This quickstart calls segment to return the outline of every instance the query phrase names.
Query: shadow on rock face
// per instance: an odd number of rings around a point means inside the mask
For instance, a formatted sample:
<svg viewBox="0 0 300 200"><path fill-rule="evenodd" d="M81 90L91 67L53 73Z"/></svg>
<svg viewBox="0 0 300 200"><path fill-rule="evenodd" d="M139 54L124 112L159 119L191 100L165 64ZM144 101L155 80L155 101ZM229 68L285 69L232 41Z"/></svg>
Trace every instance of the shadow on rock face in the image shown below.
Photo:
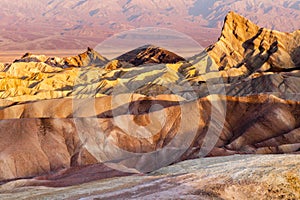
<svg viewBox="0 0 300 200"><path fill-rule="evenodd" d="M299 46L293 50L291 54L292 59L293 63L294 61L295 67L299 68L300 66L300 46Z"/></svg>

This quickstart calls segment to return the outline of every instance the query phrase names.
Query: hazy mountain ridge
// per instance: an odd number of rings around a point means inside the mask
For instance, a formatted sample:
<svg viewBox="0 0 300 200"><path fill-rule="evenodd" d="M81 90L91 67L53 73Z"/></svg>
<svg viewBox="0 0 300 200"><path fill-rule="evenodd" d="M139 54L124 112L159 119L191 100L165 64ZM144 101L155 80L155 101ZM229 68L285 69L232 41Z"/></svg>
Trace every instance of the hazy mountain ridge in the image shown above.
<svg viewBox="0 0 300 200"><path fill-rule="evenodd" d="M2 0L0 4L2 8L0 12L1 21L0 28L2 31L0 37L0 48L4 50L25 49L71 49L82 48L85 46L95 47L99 42L113 34L134 28L151 26L168 28L180 31L191 36L204 46L211 44L218 38L218 29L221 28L225 15L231 10L240 13L259 25L265 27L288 32L299 29L300 26L299 1L285 0L276 1L272 0L262 2L254 0L241 1L235 0L221 0L215 1L197 0L155 1L157 0L145 1L130 0L106 1L100 2L95 0L83 1L72 1L42 0L37 2L33 0L25 1L14 1Z"/></svg>

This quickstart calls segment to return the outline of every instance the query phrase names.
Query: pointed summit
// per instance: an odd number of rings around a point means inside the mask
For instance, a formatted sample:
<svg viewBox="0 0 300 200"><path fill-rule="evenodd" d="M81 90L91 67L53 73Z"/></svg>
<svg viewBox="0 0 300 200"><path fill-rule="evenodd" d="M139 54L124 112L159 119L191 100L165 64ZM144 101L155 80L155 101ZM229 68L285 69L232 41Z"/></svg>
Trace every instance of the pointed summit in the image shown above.
<svg viewBox="0 0 300 200"><path fill-rule="evenodd" d="M227 15L224 21L224 24L222 30L221 36L220 40L223 36L225 38L229 38L234 37L240 40L244 41L248 38L259 31L259 27L248 19L232 11L230 11Z"/></svg>
<svg viewBox="0 0 300 200"><path fill-rule="evenodd" d="M81 67L83 66L96 65L103 65L107 64L109 60L101 55L96 51L89 47L88 47L86 52L85 52L73 57L69 57L65 59L65 63L69 66Z"/></svg>
<svg viewBox="0 0 300 200"><path fill-rule="evenodd" d="M162 48L156 46L150 45L144 45L126 53L116 58L117 60L122 61L128 62L136 66L149 63L175 63L186 60L182 57L172 52Z"/></svg>
<svg viewBox="0 0 300 200"><path fill-rule="evenodd" d="M221 35L218 42L206 49L209 55L209 56L215 60L217 65L221 67L218 69L227 71L229 77L239 75L248 76L256 72L260 72L271 71L275 72L294 69L298 62L295 57L291 52L298 52L297 49L300 39L299 32L289 33L284 33L264 28L261 28L249 20L233 12L229 12L225 19Z"/></svg>

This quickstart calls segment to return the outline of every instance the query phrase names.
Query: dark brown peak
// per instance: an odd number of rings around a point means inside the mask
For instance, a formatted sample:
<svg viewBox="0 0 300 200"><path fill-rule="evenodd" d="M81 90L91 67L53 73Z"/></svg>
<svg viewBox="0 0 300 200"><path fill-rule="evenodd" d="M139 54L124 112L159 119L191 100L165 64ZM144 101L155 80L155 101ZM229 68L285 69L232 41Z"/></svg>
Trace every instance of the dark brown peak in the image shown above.
<svg viewBox="0 0 300 200"><path fill-rule="evenodd" d="M161 48L159 47L151 44L147 44L142 46L141 46L135 49L136 50L140 49L140 50L144 49L153 48Z"/></svg>
<svg viewBox="0 0 300 200"><path fill-rule="evenodd" d="M182 57L174 53L163 48L148 44L137 48L126 53L116 58L118 60L128 62L136 66L149 63L158 63L156 64L163 63L176 63L180 61L184 61L186 60Z"/></svg>
<svg viewBox="0 0 300 200"><path fill-rule="evenodd" d="M87 51L90 52L90 51L94 51L92 48L88 47L87 46Z"/></svg>
<svg viewBox="0 0 300 200"><path fill-rule="evenodd" d="M20 58L25 58L30 56L34 54L27 52Z"/></svg>

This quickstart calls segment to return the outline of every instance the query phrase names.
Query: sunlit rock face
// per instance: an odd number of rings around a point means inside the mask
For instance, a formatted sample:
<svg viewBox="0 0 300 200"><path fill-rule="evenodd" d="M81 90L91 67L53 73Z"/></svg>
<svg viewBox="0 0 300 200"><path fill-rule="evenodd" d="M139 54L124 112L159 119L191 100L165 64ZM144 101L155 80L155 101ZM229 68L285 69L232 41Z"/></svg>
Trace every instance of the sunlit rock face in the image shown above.
<svg viewBox="0 0 300 200"><path fill-rule="evenodd" d="M221 35L218 42L208 48L209 55L213 58L222 69L227 70L234 68L241 68L243 67L248 70L248 73L269 71L271 72L288 71L296 67L299 67L299 57L298 59L299 50L300 32L296 31L289 33L280 32L259 27L247 19L231 11L227 16L225 20Z"/></svg>
<svg viewBox="0 0 300 200"><path fill-rule="evenodd" d="M243 17L231 12L227 15L219 41L202 52L190 58L184 58L165 49L149 45L138 48L124 54L111 61L89 47L86 52L76 56L64 58L27 54L11 63L0 65L0 180L4 183L3 188L27 185L68 186L110 177L149 173L172 164L185 160L203 157L226 156L237 154L298 154L300 149L300 111L299 88L300 84L299 57L299 31L284 33L262 29ZM206 194L229 198L235 188L231 187L223 190L212 190ZM32 178L27 181L8 182L20 178ZM248 189L248 184L240 186ZM293 159L292 155L286 159ZM283 166L282 171L287 172Z"/></svg>

